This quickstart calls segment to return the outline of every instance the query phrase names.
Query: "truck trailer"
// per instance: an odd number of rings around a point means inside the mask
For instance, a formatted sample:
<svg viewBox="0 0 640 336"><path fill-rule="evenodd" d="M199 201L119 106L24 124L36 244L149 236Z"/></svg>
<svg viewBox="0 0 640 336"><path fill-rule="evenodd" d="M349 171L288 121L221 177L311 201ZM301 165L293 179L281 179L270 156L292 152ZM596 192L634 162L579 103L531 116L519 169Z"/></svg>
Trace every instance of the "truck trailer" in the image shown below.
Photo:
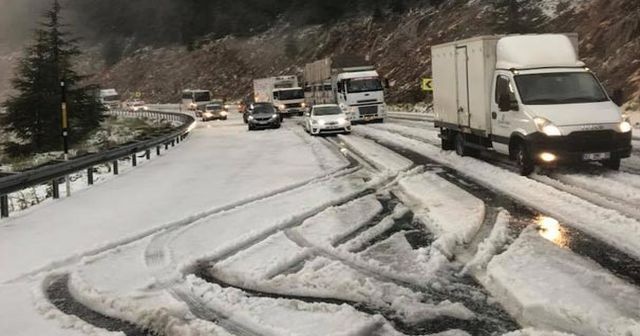
<svg viewBox="0 0 640 336"><path fill-rule="evenodd" d="M516 162L522 175L530 175L537 166L553 167L558 165L586 162L599 162L604 166L615 170L619 169L621 160L631 155L631 126L622 113L618 102L614 103L594 73L578 57L578 34L543 34L538 35L484 36L443 44L432 47L432 65L435 90L434 97L435 127L439 127L442 149L455 151L462 156L488 149L506 155Z"/></svg>
<svg viewBox="0 0 640 336"><path fill-rule="evenodd" d="M377 121L382 122L386 116L386 111L383 82L375 67L361 57L353 56L339 56L319 60L305 66L304 78L307 100L307 104L338 104L349 116L353 122L366 121Z"/></svg>
<svg viewBox="0 0 640 336"><path fill-rule="evenodd" d="M305 96L303 90L299 85L297 76L289 75L283 76L272 77L254 80L254 99L255 103L266 102L272 103L278 110L280 114L284 116L291 115L297 115L302 116L306 110Z"/></svg>

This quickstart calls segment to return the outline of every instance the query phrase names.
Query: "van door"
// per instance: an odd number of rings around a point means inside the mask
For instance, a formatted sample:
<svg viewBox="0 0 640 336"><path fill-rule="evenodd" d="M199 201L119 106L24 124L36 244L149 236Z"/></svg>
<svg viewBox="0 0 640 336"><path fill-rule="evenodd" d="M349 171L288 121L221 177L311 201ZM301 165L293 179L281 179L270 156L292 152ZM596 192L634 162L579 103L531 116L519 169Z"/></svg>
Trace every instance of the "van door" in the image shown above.
<svg viewBox="0 0 640 336"><path fill-rule="evenodd" d="M494 149L499 152L507 155L509 151L508 146L509 140L513 131L514 125L513 120L519 116L517 112L518 106L517 98L515 92L515 88L509 76L502 74L497 74L494 84L494 92L491 105L492 123L492 140ZM509 97L510 104L509 108L500 108L499 103L502 96Z"/></svg>
<svg viewBox="0 0 640 336"><path fill-rule="evenodd" d="M462 126L470 127L469 89L469 82L468 61L467 46L456 47L456 66L457 88L458 124Z"/></svg>

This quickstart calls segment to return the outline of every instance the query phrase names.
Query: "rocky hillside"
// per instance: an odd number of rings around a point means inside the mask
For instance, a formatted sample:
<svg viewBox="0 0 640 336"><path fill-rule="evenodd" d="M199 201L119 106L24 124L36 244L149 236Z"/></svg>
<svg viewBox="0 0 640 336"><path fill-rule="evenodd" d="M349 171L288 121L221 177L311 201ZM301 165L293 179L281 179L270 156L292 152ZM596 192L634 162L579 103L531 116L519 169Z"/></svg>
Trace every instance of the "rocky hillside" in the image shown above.
<svg viewBox="0 0 640 336"><path fill-rule="evenodd" d="M430 47L434 44L472 36L497 33L495 12L491 10L485 1L471 0L467 1L446 1L438 7L425 6L400 14L388 13L382 16L358 16L344 19L332 24L299 27L280 22L267 31L251 37L229 37L201 41L196 49L191 51L182 46L150 47L139 49L110 68L96 71L91 80L105 87L114 87L124 94L141 91L147 101L176 102L183 88L210 88L219 97L239 98L250 93L252 78L291 73L300 74L305 63L334 54L352 53L368 56L391 82L390 100L397 102L416 102L426 98L418 88L419 78L430 75ZM640 99L640 0L546 0L542 1L522 1L536 8L517 14L527 18L532 32L578 32L581 37L581 57L596 71L609 89L622 88L634 99ZM95 57L84 60L84 67L100 68L103 62Z"/></svg>

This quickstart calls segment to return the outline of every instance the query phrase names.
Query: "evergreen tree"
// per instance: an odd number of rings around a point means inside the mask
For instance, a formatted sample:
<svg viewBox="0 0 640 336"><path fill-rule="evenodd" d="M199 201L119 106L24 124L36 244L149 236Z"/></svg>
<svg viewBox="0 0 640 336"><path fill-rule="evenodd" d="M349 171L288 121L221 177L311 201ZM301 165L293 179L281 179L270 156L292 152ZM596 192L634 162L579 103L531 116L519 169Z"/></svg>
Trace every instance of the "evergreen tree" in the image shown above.
<svg viewBox="0 0 640 336"><path fill-rule="evenodd" d="M62 93L60 84L61 80L65 80L69 128L69 142L73 144L83 140L90 132L98 127L103 119L104 108L95 95L92 88L78 86L82 78L72 68L72 60L80 54L75 40L68 38L68 34L63 31L64 26L60 22L60 7L58 0L54 0L52 8L46 12L39 28L34 31L34 43L26 48L12 83L18 94L9 98L4 105L7 111L0 122L5 129L15 133L26 146L12 145L9 151L15 154L59 150L62 146L62 132L61 111Z"/></svg>

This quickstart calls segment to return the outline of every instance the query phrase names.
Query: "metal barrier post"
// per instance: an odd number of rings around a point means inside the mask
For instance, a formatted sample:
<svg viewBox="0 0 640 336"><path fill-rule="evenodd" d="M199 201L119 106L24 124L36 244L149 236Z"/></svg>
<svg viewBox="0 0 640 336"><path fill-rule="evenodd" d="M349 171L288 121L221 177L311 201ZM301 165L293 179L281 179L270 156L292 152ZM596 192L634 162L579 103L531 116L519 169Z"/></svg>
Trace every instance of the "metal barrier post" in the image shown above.
<svg viewBox="0 0 640 336"><path fill-rule="evenodd" d="M94 183L94 176L93 167L91 167L87 169L87 173L88 185L93 185Z"/></svg>
<svg viewBox="0 0 640 336"><path fill-rule="evenodd" d="M176 143L179 144L180 142L180 137L179 135L176 139Z"/></svg>
<svg viewBox="0 0 640 336"><path fill-rule="evenodd" d="M52 195L53 199L59 199L60 197L59 184L57 179L54 179L52 182Z"/></svg>
<svg viewBox="0 0 640 336"><path fill-rule="evenodd" d="M5 218L9 217L9 211L8 196L6 195L1 195L0 198L0 218Z"/></svg>
<svg viewBox="0 0 640 336"><path fill-rule="evenodd" d="M176 141L174 140L173 141L172 139L171 144L173 148L176 144Z"/></svg>
<svg viewBox="0 0 640 336"><path fill-rule="evenodd" d="M161 148L162 147L158 146L156 148L156 155L159 156L161 155Z"/></svg>
<svg viewBox="0 0 640 336"><path fill-rule="evenodd" d="M118 160L114 160L116 161L113 161L113 171L114 175L118 175L119 174L118 165Z"/></svg>
<svg viewBox="0 0 640 336"><path fill-rule="evenodd" d="M168 150L169 146L169 143L165 143L165 150Z"/></svg>
<svg viewBox="0 0 640 336"><path fill-rule="evenodd" d="M150 149L147 149L145 155L146 159L149 160L151 159L151 153Z"/></svg>
<svg viewBox="0 0 640 336"><path fill-rule="evenodd" d="M137 166L137 158L136 153L133 153L131 157L132 159L132 166L135 167Z"/></svg>

